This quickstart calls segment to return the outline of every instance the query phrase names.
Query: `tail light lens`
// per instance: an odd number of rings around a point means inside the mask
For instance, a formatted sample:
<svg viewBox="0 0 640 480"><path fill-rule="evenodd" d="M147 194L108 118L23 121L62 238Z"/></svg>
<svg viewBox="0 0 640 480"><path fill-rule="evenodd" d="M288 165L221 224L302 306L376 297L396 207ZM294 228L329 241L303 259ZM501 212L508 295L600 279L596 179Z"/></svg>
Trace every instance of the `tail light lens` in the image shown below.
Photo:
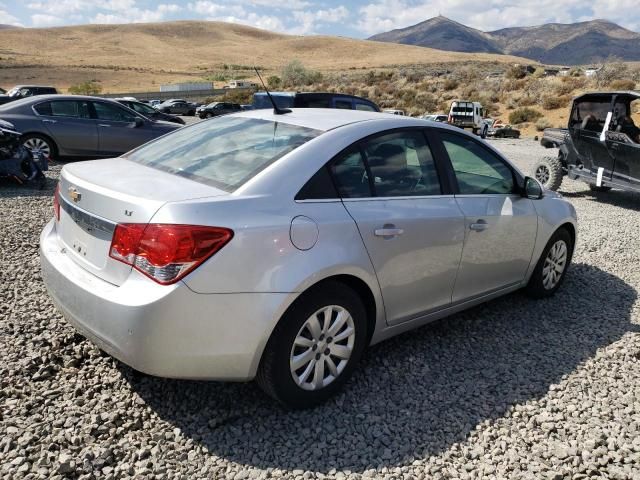
<svg viewBox="0 0 640 480"><path fill-rule="evenodd" d="M59 182L56 186L54 193L53 200L53 204L54 214L56 221L60 221L60 211L59 190Z"/></svg>
<svg viewBox="0 0 640 480"><path fill-rule="evenodd" d="M189 225L159 224L118 224L115 229L110 249L110 257L129 265L146 275L158 283L165 285L177 282L226 245L233 238L233 231L227 228Z"/></svg>

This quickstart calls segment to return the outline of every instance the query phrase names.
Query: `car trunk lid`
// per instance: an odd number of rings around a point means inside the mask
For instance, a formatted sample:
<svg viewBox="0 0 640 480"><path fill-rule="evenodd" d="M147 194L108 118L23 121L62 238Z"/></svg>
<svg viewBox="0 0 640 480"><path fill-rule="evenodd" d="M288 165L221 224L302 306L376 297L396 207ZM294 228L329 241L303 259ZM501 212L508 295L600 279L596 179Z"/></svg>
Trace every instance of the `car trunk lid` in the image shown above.
<svg viewBox="0 0 640 480"><path fill-rule="evenodd" d="M59 186L60 218L57 225L59 241L74 261L93 274L113 284L120 285L132 271L130 266L109 257L109 250L115 228L118 223L149 223L160 207L167 202L226 195L225 191L175 175L129 161L123 158L69 164L63 169Z"/></svg>

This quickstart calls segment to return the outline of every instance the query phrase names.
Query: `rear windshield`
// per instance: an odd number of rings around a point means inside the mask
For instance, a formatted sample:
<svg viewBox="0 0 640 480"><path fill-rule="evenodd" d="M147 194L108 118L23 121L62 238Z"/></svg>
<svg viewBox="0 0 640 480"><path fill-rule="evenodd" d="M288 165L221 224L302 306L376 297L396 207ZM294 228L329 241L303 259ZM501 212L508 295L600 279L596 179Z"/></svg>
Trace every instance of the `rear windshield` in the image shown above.
<svg viewBox="0 0 640 480"><path fill-rule="evenodd" d="M292 108L294 105L294 94L289 94L271 93L271 97L279 108ZM255 93L253 99L253 105L254 109L262 109L273 108L273 105L270 100L266 93Z"/></svg>
<svg viewBox="0 0 640 480"><path fill-rule="evenodd" d="M229 191L235 190L273 162L322 133L318 130L267 120L227 116L223 116L186 128L180 129L129 153L125 158L139 163Z"/></svg>

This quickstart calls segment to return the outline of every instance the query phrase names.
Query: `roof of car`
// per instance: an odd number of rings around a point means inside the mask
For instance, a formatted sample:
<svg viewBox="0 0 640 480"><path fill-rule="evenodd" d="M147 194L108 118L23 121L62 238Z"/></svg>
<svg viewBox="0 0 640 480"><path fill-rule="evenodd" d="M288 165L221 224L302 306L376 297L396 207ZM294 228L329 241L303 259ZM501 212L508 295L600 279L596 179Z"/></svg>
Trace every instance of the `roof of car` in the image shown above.
<svg viewBox="0 0 640 480"><path fill-rule="evenodd" d="M369 121L386 121L395 123L389 128L399 128L407 126L423 126L436 125L441 128L443 125L426 120L377 112L341 109L317 108L292 108L291 113L281 114L275 114L272 109L265 109L249 110L231 114L229 115L244 117L268 120L310 128L323 131L327 131L353 123Z"/></svg>
<svg viewBox="0 0 640 480"><path fill-rule="evenodd" d="M640 98L640 92L638 91L626 90L628 91L613 91L593 92L589 92L578 96L574 98L574 101L582 100L590 98L599 97L611 97L615 95L622 96L627 96L631 97Z"/></svg>

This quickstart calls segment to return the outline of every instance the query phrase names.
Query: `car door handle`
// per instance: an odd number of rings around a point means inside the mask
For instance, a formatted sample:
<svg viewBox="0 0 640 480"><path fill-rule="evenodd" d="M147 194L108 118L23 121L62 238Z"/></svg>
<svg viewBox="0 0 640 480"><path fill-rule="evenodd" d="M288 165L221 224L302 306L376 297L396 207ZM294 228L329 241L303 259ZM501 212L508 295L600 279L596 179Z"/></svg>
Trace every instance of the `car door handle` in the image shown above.
<svg viewBox="0 0 640 480"><path fill-rule="evenodd" d="M469 225L469 228L474 231L478 231L478 232L486 230L489 226L487 222L483 219L479 219L478 221Z"/></svg>
<svg viewBox="0 0 640 480"><path fill-rule="evenodd" d="M46 123L50 123L54 124L57 123L57 120L47 119L43 119L42 122Z"/></svg>
<svg viewBox="0 0 640 480"><path fill-rule="evenodd" d="M376 236L387 237L393 237L401 235L404 233L404 230L400 228L382 228L378 229L374 229L374 233Z"/></svg>
<svg viewBox="0 0 640 480"><path fill-rule="evenodd" d="M616 143L611 143L610 147L612 151L613 149L614 151L619 149L619 145Z"/></svg>
<svg viewBox="0 0 640 480"><path fill-rule="evenodd" d="M103 127L111 127L111 125L107 124L98 124L98 126Z"/></svg>

